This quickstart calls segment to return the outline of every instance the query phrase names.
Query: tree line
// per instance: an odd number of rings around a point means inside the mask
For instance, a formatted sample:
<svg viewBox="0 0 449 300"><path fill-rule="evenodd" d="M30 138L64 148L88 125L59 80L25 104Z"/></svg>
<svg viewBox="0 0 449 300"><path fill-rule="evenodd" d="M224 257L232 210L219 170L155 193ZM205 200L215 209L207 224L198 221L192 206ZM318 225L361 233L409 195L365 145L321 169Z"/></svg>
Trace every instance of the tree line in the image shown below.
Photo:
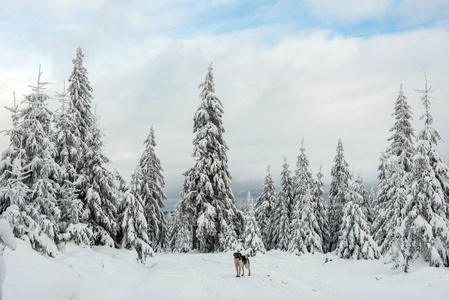
<svg viewBox="0 0 449 300"><path fill-rule="evenodd" d="M303 139L297 159L295 173L291 172L286 157L282 168L280 186L277 191L268 165L262 192L255 204L249 192L244 212L237 209L230 185L231 179L227 155L228 147L224 138L223 105L216 95L212 63L209 68L204 82L200 84L200 104L194 116L193 167L186 171L179 201L174 212L164 216L165 184L161 163L155 152L156 143L153 126L144 142L145 148L128 185L118 172L106 169L110 162L103 152L103 132L99 129L98 118L92 111L92 91L83 62L83 51L78 47L67 91L56 94L62 106L54 113L47 108L46 82L41 81L40 69L36 84L22 102L26 108L20 108L16 103L7 109L11 112L12 128L4 131L10 140L10 145L2 154L0 165L0 216L8 220L16 237L29 241L34 250L53 257L65 243L72 242L85 247L101 245L135 250L139 261L144 262L157 251L187 252L193 250L208 252L244 250L251 256L274 248L296 254L333 252L345 259L377 259L382 258L407 272L411 262L421 257L432 266L449 266L449 168L443 162L435 149L442 136L432 126L433 119L430 113L430 86L418 91L425 108L424 127L416 137L410 122L413 114L401 87L393 115L397 119L391 130L390 144L380 158L377 196L372 189L368 194L361 175L350 174L342 143L339 139L332 169L329 202L325 203L321 168L315 176L311 173Z"/></svg>

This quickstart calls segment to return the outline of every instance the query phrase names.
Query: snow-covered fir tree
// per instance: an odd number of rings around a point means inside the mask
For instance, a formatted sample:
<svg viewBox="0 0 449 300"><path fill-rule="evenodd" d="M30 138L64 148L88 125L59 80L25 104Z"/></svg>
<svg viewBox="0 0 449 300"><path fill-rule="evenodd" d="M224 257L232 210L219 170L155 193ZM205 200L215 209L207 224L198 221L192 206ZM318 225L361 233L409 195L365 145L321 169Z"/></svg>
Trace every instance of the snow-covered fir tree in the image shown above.
<svg viewBox="0 0 449 300"><path fill-rule="evenodd" d="M245 210L245 227L243 235L244 242L243 246L245 250L249 256L254 256L258 253L265 253L265 247L263 242L261 238L261 235L258 224L256 220L255 215L253 199L251 195L249 190L248 192L247 200Z"/></svg>
<svg viewBox="0 0 449 300"><path fill-rule="evenodd" d="M117 219L117 190L114 183L114 177L113 173L106 169L106 165L110 163L109 159L103 154L103 140L104 135L99 127L98 120L95 116L95 119L87 133L86 139L87 151L83 158L84 163L83 172L85 179L83 185L86 190L86 195L82 200L88 216L83 222L89 224L93 230L95 235L93 245L105 245L114 246L118 228Z"/></svg>
<svg viewBox="0 0 449 300"><path fill-rule="evenodd" d="M265 247L268 247L271 238L268 234L269 221L272 214L272 211L275 200L276 199L275 184L271 174L271 167L272 166L268 165L267 172L262 189L262 192L257 200L255 208L255 212L256 220L259 226L261 234L262 240L264 243Z"/></svg>
<svg viewBox="0 0 449 300"><path fill-rule="evenodd" d="M20 112L19 107L16 101L15 92L14 95L14 102L13 106L9 107L5 106L5 108L11 112L12 123L13 127L10 129L4 131L6 136L9 136L10 143L6 150L2 152L0 164L0 188L6 188L9 186L8 179L13 176L13 163L16 158L20 155L22 155L19 150L22 144L22 136L20 122ZM0 193L0 213L6 210L10 205L10 197L6 197L6 193Z"/></svg>
<svg viewBox="0 0 449 300"><path fill-rule="evenodd" d="M386 234L384 230L380 230L383 225L385 217L383 215L381 218L381 211L383 211L388 198L387 192L390 181L385 179L390 178L390 172L387 166L388 162L387 156L385 152L381 152L380 158L379 159L380 163L378 167L378 171L379 173L377 177L378 181L378 189L375 202L373 206L377 214L373 221L372 228L372 233L374 238L379 245L383 245L382 244L385 238Z"/></svg>
<svg viewBox="0 0 449 300"><path fill-rule="evenodd" d="M381 251L385 254L389 249L392 244L392 233L396 231L396 227L401 223L402 217L399 213L404 205L404 194L406 190L408 175L411 170L412 158L414 151L413 139L414 135L414 131L411 125L412 115L411 109L403 92L401 86L398 97L395 103L395 110L393 114L396 120L394 126L389 130L394 133L388 140L392 142L381 156L379 169L379 187L376 205L377 216L373 222L373 231L375 239L381 247ZM389 235L388 243L384 245L387 235ZM395 234L396 238L399 235Z"/></svg>
<svg viewBox="0 0 449 300"><path fill-rule="evenodd" d="M306 191L311 185L313 181L312 179L312 175L309 169L309 162L307 157L305 153L304 140L302 138L300 153L297 159L297 163L295 173L294 183L293 200L290 206L290 211L292 212L296 209L302 207L302 203L304 196L305 198Z"/></svg>
<svg viewBox="0 0 449 300"><path fill-rule="evenodd" d="M328 210L330 243L328 247L329 251L334 251L338 244L339 233L343 219L343 208L346 202L345 196L347 192L350 176L348 165L345 159L343 145L341 139L338 139L337 153L334 159L334 166L332 167L331 174L332 177L329 194L329 206Z"/></svg>
<svg viewBox="0 0 449 300"><path fill-rule="evenodd" d="M58 206L61 212L59 225L60 232L58 238L60 242L72 241L80 245L91 245L93 238L92 230L87 225L80 222L82 220L87 218L86 212L81 201L78 196L76 185L79 175L77 172L76 167L81 159L79 150L80 148L80 135L74 121L75 117L70 99L66 98L68 93L65 90L61 93L57 93L56 96L62 104L55 117L55 132L54 136L55 148L55 160L60 168L58 199Z"/></svg>
<svg viewBox="0 0 449 300"><path fill-rule="evenodd" d="M273 207L268 230L271 237L270 245L269 249L277 249L287 251L289 246L290 230L290 212L289 208L293 198L293 185L288 163L286 157L284 157L283 169L281 173L280 189L276 197Z"/></svg>
<svg viewBox="0 0 449 300"><path fill-rule="evenodd" d="M406 238L404 271L408 271L410 262L419 257L423 258L428 262L430 266L449 266L448 249L449 251L449 222L447 217L448 203L445 199L445 190L449 176L449 170L448 165L444 164L436 149L437 144L441 137L438 131L432 126L433 118L430 112L431 87L427 87L427 79L424 90L418 90L422 95L421 100L425 108L425 113L422 117L424 120L424 128L417 137L416 150L413 160L411 176L411 182L408 192L408 196L403 210L404 214L403 226L406 230Z"/></svg>
<svg viewBox="0 0 449 300"><path fill-rule="evenodd" d="M49 83L41 81L41 72L39 67L38 79L36 86L31 86L33 93L26 96L23 102L28 106L21 111L21 121L22 145L24 152L22 159L24 160L23 165L29 165L29 176L23 181L32 192L26 197L27 206L34 208L39 216L36 220L39 224L42 230L49 236L52 241L56 242L57 238L58 226L60 211L57 205L57 196L59 190L58 179L60 175L60 168L56 163L54 159L55 151L54 143L52 141L52 122L53 114L48 108L48 102L49 96L44 93L45 87Z"/></svg>
<svg viewBox="0 0 449 300"><path fill-rule="evenodd" d="M177 216L179 221L183 221L188 228L191 235L190 240L192 243L189 247L189 249L193 249L193 231L196 225L197 207L197 201L202 199L196 199L197 191L197 181L195 180L198 176L196 168L192 168L183 174L184 178L183 186L180 195L180 201L176 204L175 211L175 218ZM170 238L173 239L173 237Z"/></svg>
<svg viewBox="0 0 449 300"><path fill-rule="evenodd" d="M336 251L339 256L346 259L376 259L380 258L380 252L376 243L370 233L370 228L362 209L359 203L362 203L362 197L358 191L359 188L356 180L351 180L347 189L346 196L346 202L343 209L343 216L341 225L341 229L339 233L338 243Z"/></svg>
<svg viewBox="0 0 449 300"><path fill-rule="evenodd" d="M361 202L358 204L360 205L368 223L370 225L370 229L373 221L372 204L372 203L368 201L370 200L366 187L364 184L362 175L359 172L356 177L354 176L356 183L357 187L357 191L361 197Z"/></svg>
<svg viewBox="0 0 449 300"><path fill-rule="evenodd" d="M2 180L2 184L0 191L2 198L7 200L8 206L1 216L8 220L13 230L15 236L24 240L28 240L33 248L43 254L51 256L55 256L58 251L56 246L50 239L47 234L43 233L39 221L39 213L35 206L29 204L28 197L31 191L24 181L29 175L29 165L24 165L21 158L24 153L20 144L17 150L18 156L12 162L10 171L8 171L9 175L6 181Z"/></svg>
<svg viewBox="0 0 449 300"><path fill-rule="evenodd" d="M196 162L194 167L186 173L185 181L181 195L181 203L179 207L182 215L189 214L184 218L191 222L193 248L205 252L219 251L226 250L234 243L234 238L239 236L242 232L243 226L243 215L236 207L234 198L230 186L231 177L228 169L227 146L223 137L224 131L222 116L224 112L221 101L216 97L212 63L204 81L199 87L203 90L200 95L201 102L194 116L194 131L196 135L193 142L194 146L193 155Z"/></svg>
<svg viewBox="0 0 449 300"><path fill-rule="evenodd" d="M316 178L312 187L313 196L314 212L317 223L318 221L319 234L322 241L322 247L321 252L325 253L329 250L327 248L329 244L329 230L327 213L327 209L323 198L324 190L323 188L324 184L322 179L323 177L322 170L322 166L320 166L319 170L316 175Z"/></svg>
<svg viewBox="0 0 449 300"><path fill-rule="evenodd" d="M292 223L292 233L293 231L291 242L302 241L302 246L298 243L294 243L295 248L290 245L290 251L297 255L306 251L313 254L315 251L322 252L323 246L322 244L323 240L321 236L321 229L316 214L316 204L314 200L313 188L308 187L305 191L302 201L302 208L297 207L294 212L295 218ZM301 238L296 237L297 234L301 234Z"/></svg>
<svg viewBox="0 0 449 300"><path fill-rule="evenodd" d="M191 234L189 223L182 219L181 215L179 210L175 210L174 214L171 220L170 229L170 234L168 240L168 244L167 248L174 252L184 253L190 251L192 246L192 232Z"/></svg>
<svg viewBox="0 0 449 300"><path fill-rule="evenodd" d="M414 130L411 124L412 119L412 111L402 90L402 84L400 87L399 95L395 103L395 110L393 114L396 120L394 126L389 130L394 133L388 140L392 142L386 150L387 156L394 155L400 158L398 163L405 172L410 172L412 168L412 159L415 151L413 139L414 137Z"/></svg>
<svg viewBox="0 0 449 300"><path fill-rule="evenodd" d="M65 182L74 183L78 178L76 167L80 160L81 153L79 152L81 139L78 128L76 127L74 111L72 108L72 104L67 97L68 92L66 92L64 87L63 93L56 93L56 96L61 104L61 107L56 111L55 122L55 134L54 138L55 144L55 160L61 168L60 183L61 187Z"/></svg>
<svg viewBox="0 0 449 300"><path fill-rule="evenodd" d="M70 98L68 113L72 124L76 131L74 136L73 151L78 156L78 160L73 161L78 178L74 181L77 196L83 203L80 223L89 225L82 228L86 233L90 230L94 235L91 245L106 245L113 246L120 241L114 241L117 237L117 215L118 195L114 180L113 174L104 167L110 160L102 153L103 141L103 134L99 128L97 117L91 113L92 90L87 75L87 70L83 64L84 55L78 46L76 56L73 60L73 69L69 79L68 91Z"/></svg>
<svg viewBox="0 0 449 300"><path fill-rule="evenodd" d="M134 192L137 196L138 194L142 200L144 207L144 213L147 220L148 228L148 234L149 238L153 243L155 250L161 250L165 247L167 226L163 211L164 206L163 201L167 199L163 190L166 183L162 174L163 170L160 161L156 155L155 150L156 144L153 125L146 140L144 141L145 149L141 156L134 176L135 184L133 184Z"/></svg>
<svg viewBox="0 0 449 300"><path fill-rule="evenodd" d="M135 196L130 188L125 194L119 210L121 245L122 248L133 249L138 253L138 261L144 263L151 257L155 255L149 238L147 232L147 222L144 210L143 202L139 195Z"/></svg>
<svg viewBox="0 0 449 300"><path fill-rule="evenodd" d="M382 244L380 244L380 249L385 258L385 262L392 262L395 269L404 265L405 259L405 245L406 241L405 230L403 222L403 215L402 211L405 205L407 196L407 190L404 184L405 176L404 172L392 171L389 175L389 183L391 194L388 195L391 203L386 203L383 207L384 209L380 211L380 217L376 218L382 222L382 225L377 233L377 237L383 236ZM394 156L389 159L387 166L388 170L402 169L402 167L399 163L400 158Z"/></svg>
<svg viewBox="0 0 449 300"><path fill-rule="evenodd" d="M171 239L174 233L174 225L175 211L168 211L165 217L167 225L166 240L165 248L162 250L167 251L172 251L171 243Z"/></svg>
<svg viewBox="0 0 449 300"><path fill-rule="evenodd" d="M74 121L76 130L78 130L80 138L79 145L81 149L79 151L82 156L84 151L86 151L86 144L83 143L86 139L89 129L94 124L94 118L91 109L91 102L93 98L91 94L93 90L87 77L88 71L83 65L84 54L79 46L76 51L76 58L72 60L73 66L74 64L73 70L69 78L69 85L68 90L70 94L71 109L73 110Z"/></svg>

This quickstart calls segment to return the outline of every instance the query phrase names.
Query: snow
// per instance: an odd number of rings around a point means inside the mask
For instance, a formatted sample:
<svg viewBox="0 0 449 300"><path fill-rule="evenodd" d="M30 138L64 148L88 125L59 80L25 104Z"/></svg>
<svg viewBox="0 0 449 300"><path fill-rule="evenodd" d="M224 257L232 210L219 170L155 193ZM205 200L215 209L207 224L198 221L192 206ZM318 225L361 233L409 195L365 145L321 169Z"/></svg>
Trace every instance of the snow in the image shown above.
<svg viewBox="0 0 449 300"><path fill-rule="evenodd" d="M232 252L206 254L191 252L186 254L170 253L164 254L158 253L145 266L136 262L136 253L132 251L113 249L105 246L91 249L84 249L74 245L68 245L63 249L64 253L55 258L46 258L31 249L25 241L17 240L17 251L6 250L4 254L6 263L7 275L4 285L4 299L24 300L29 299L40 300L81 299L85 300L151 299L309 299L447 299L449 292L449 268L429 268L425 262L413 265L408 274L390 269L392 265L385 265L381 260L342 260L335 256L319 254L296 256L280 251L270 251L265 254L250 258L252 275L236 278ZM331 260L324 264L326 257Z"/></svg>

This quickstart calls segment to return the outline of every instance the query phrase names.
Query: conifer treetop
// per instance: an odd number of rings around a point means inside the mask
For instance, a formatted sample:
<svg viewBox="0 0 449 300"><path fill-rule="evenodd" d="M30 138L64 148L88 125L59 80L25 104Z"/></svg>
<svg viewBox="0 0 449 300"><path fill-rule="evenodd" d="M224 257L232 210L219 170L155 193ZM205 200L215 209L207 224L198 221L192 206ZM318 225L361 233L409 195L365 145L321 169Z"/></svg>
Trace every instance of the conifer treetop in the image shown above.
<svg viewBox="0 0 449 300"><path fill-rule="evenodd" d="M428 126L432 125L433 121L433 117L430 113L430 108L431 104L430 99L434 99L429 94L435 92L433 91L431 85L429 88L427 81L427 77L425 73L425 90L415 89L416 92L423 94L421 98L421 100L425 108L425 114L420 117L420 119L425 119L425 125Z"/></svg>

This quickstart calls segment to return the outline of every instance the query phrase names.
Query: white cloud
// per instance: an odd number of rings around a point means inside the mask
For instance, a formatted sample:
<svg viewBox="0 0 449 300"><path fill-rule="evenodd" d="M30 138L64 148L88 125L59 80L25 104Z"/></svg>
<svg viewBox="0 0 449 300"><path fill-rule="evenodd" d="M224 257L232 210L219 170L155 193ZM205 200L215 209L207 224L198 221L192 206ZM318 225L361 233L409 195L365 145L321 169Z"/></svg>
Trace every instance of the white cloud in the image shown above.
<svg viewBox="0 0 449 300"><path fill-rule="evenodd" d="M70 74L76 47L81 45L85 53L85 62L94 91L94 97L107 135L105 152L113 160L113 164L127 179L134 169L143 149L143 142L152 123L156 131L157 151L165 170L168 194L172 197L178 196L182 183L182 173L192 166L193 115L200 101L198 86L204 79L209 62L214 61L217 94L224 104L225 139L230 147L229 156L233 185L238 193L245 188L258 189L262 184L267 163L271 163L275 179L280 175L283 154L287 155L293 171L303 136L312 169L316 172L320 163L324 164L325 182L330 183L330 173L338 137L342 138L348 163L357 170L362 170L368 183L376 181L379 154L386 146L394 120L391 115L400 84L404 82L404 90L414 111L415 128L422 128L418 116L423 112L414 88L422 88L426 71L430 82L437 89L432 107L436 127L441 131L443 138L449 139L449 125L445 115L449 108L449 86L447 80L449 41L449 31L442 29L416 30L408 33L379 35L361 39L343 37L331 31L295 31L289 26L277 25L237 31L220 35L196 35L191 38L177 38L165 34L166 30L190 23L186 20L188 12L179 11L165 12L152 18L159 8L154 8L153 13L140 14L138 7L101 4L104 11L93 11L94 17L86 22L72 24L52 33L45 43L36 43L34 48L23 47L15 40L11 42L10 36L0 36L2 44L14 43L14 47L0 49L0 65L7 66L0 73L0 105L11 105L12 91L16 90L18 97L29 92L27 85L34 83L39 62L43 65L44 79L54 83L49 89L50 96L60 90ZM0 113L0 129L10 128L9 113L3 109ZM449 164L449 146L443 143L439 150L445 161ZM4 149L8 142L3 135L0 139L0 149ZM381 5L371 11L382 11ZM130 18L136 22L129 26Z"/></svg>
<svg viewBox="0 0 449 300"><path fill-rule="evenodd" d="M128 64L133 65L139 61L138 68L128 70L125 74L104 76L96 80L96 96L113 148L108 148L109 153L140 149L150 125L154 123L159 144L158 151L167 171L174 175L166 180L170 191L179 191L182 179L181 174L191 166L192 119L199 102L197 86L204 78L209 61L214 61L217 94L224 103L226 139L230 147L230 163L235 182L262 182L266 165L271 162L275 176L279 173L283 155L287 154L291 167L295 165L301 138L305 137L307 150L313 169L317 170L319 163L323 163L327 182L335 151L337 139L342 137L350 165L366 174L366 182L375 182L379 153L386 147L390 129L394 121L391 115L400 84L404 82L404 89L414 110L416 120L422 111L417 95L412 89L422 87L424 70L433 75L428 78L438 89L433 112L444 137L449 135L443 112L449 109L444 100L449 94L446 87L444 58L448 47L449 32L430 30L397 35L378 36L370 39L348 39L319 32L300 38L291 35L272 47L257 48L251 41L230 36L210 37L170 42L159 53L142 60L138 57L129 59ZM122 171L129 173L140 155L137 150L134 158L122 156ZM424 41L426 46L417 47ZM417 129L422 124L416 121Z"/></svg>

